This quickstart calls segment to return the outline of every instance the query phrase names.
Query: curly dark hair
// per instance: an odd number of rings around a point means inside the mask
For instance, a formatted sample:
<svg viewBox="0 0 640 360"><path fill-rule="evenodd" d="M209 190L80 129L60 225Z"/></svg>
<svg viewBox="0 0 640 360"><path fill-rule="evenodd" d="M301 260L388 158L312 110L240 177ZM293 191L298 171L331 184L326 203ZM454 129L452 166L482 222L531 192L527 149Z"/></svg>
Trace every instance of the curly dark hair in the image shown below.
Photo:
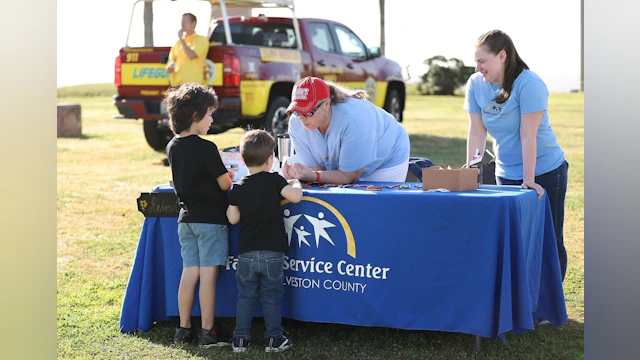
<svg viewBox="0 0 640 360"><path fill-rule="evenodd" d="M218 96L213 88L194 83L186 83L177 87L168 89L162 102L166 105L169 116L169 126L173 133L178 134L190 128L193 122L198 122L202 120L210 108L218 109Z"/></svg>
<svg viewBox="0 0 640 360"><path fill-rule="evenodd" d="M268 158L273 155L276 144L275 140L271 134L264 130L258 129L247 131L240 142L240 153L246 165L252 167L260 166L266 163Z"/></svg>

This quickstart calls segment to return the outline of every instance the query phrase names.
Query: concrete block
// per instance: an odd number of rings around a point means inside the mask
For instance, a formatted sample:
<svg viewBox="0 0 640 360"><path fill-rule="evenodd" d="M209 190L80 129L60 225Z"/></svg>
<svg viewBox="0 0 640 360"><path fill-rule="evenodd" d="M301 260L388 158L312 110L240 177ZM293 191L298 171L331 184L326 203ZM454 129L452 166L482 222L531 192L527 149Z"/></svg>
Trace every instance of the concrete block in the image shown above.
<svg viewBox="0 0 640 360"><path fill-rule="evenodd" d="M81 108L80 104L74 103L57 103L57 136L80 136L82 133Z"/></svg>

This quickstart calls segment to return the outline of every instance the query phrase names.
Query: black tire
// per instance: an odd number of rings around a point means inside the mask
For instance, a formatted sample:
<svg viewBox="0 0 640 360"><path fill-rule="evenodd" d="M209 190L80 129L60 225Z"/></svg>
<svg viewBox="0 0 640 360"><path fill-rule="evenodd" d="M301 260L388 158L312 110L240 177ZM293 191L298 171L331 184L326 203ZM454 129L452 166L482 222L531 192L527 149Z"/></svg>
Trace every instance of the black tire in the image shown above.
<svg viewBox="0 0 640 360"><path fill-rule="evenodd" d="M279 134L288 132L288 124L290 115L286 114L285 112L290 103L289 99L283 96L276 96L269 106L267 111L264 116L264 120L262 128L270 132L275 137Z"/></svg>
<svg viewBox="0 0 640 360"><path fill-rule="evenodd" d="M169 128L160 121L152 120L143 120L143 128L146 140L149 145L155 150L164 152L167 145L171 139L172 139L173 135Z"/></svg>
<svg viewBox="0 0 640 360"><path fill-rule="evenodd" d="M402 110L401 100L398 91L392 87L387 93L384 108L385 110L395 117L398 122L403 122L402 114Z"/></svg>

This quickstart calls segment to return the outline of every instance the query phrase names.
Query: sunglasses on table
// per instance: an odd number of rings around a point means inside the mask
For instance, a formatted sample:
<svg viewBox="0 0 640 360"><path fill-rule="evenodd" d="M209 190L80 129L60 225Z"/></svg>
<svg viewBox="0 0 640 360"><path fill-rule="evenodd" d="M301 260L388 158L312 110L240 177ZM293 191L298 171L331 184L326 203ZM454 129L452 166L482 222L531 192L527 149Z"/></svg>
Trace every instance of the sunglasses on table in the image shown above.
<svg viewBox="0 0 640 360"><path fill-rule="evenodd" d="M294 111L294 112L291 113L298 117L303 116L307 117L312 117L317 111L320 107L326 100L325 98L325 100L321 100L318 104L313 110L306 114L302 114Z"/></svg>

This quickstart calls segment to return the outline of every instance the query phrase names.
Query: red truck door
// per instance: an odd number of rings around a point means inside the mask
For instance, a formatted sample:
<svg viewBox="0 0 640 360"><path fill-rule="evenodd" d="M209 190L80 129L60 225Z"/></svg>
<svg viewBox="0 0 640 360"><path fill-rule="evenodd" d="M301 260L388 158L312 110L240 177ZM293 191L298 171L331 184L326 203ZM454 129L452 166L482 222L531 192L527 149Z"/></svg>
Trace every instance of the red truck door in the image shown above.
<svg viewBox="0 0 640 360"><path fill-rule="evenodd" d="M387 84L380 79L378 66L369 57L366 45L359 38L355 33L345 26L335 23L331 25L339 53L343 56L343 60L346 64L345 72L349 74L344 78L348 78L348 86L354 88L364 89L369 93L371 102L380 107L384 107L384 100Z"/></svg>
<svg viewBox="0 0 640 360"><path fill-rule="evenodd" d="M338 53L342 56L346 66L345 72L347 73L350 82L363 82L367 79L367 74L362 65L362 61L366 60L367 54L365 46L359 38L347 28L341 25L336 24L332 24L332 30L337 47Z"/></svg>
<svg viewBox="0 0 640 360"><path fill-rule="evenodd" d="M338 50L331 32L330 26L326 22L316 21L310 21L307 25L308 29L307 33L308 37L309 50L312 54L313 64L312 70L314 76L324 79L338 82L353 81L350 74L346 71L346 64L344 56L338 53Z"/></svg>

